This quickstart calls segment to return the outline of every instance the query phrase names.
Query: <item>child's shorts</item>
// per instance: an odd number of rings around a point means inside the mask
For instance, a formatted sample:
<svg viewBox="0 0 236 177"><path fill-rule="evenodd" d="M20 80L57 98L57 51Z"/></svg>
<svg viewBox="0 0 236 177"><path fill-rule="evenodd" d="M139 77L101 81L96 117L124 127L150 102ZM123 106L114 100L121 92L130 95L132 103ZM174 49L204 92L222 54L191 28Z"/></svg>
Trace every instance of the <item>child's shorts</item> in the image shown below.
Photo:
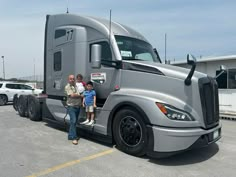
<svg viewBox="0 0 236 177"><path fill-rule="evenodd" d="M86 112L94 112L94 107L92 106L86 106L85 109Z"/></svg>

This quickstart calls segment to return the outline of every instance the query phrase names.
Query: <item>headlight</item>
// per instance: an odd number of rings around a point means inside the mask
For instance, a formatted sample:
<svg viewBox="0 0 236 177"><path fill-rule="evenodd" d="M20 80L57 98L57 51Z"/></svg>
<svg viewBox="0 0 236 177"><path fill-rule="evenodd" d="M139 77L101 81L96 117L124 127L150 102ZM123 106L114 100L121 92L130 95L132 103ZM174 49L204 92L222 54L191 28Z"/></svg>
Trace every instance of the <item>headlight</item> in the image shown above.
<svg viewBox="0 0 236 177"><path fill-rule="evenodd" d="M186 121L193 121L195 120L191 115L186 112L182 110L180 110L172 106L161 103L156 102L157 107L159 108L162 113L166 115L169 119L173 120Z"/></svg>

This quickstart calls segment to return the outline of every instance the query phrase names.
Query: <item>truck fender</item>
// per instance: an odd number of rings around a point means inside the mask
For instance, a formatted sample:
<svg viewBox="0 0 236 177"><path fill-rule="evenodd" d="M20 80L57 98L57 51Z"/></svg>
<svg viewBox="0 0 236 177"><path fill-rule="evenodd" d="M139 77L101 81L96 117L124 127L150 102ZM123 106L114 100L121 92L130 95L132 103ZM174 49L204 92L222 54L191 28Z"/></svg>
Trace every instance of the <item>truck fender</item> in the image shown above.
<svg viewBox="0 0 236 177"><path fill-rule="evenodd" d="M129 107L130 108L136 111L141 114L142 117L146 125L150 125L151 124L150 121L145 113L142 108L141 108L136 104L132 102L126 101L124 102L122 102L116 105L112 110L109 116L108 123L108 129L107 131L108 135L112 136L112 126L114 118L117 112L122 109L125 108Z"/></svg>

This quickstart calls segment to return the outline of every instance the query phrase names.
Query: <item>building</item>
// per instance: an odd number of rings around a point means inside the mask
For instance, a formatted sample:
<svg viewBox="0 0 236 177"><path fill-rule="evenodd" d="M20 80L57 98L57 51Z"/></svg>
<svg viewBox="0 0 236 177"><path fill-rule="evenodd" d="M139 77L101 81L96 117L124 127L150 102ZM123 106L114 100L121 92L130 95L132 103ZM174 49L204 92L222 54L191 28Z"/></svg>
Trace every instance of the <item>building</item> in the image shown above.
<svg viewBox="0 0 236 177"><path fill-rule="evenodd" d="M219 89L219 97L220 109L220 113L222 117L232 117L236 118L236 55L231 55L227 56L222 56L214 57L202 58L197 60L196 71L202 72L207 74L212 77L216 77ZM186 68L191 68L191 66L187 64L187 60L185 61L178 61L170 62L170 64ZM226 71L221 74L222 75L216 76L221 72L220 70L220 66L223 65L226 67Z"/></svg>

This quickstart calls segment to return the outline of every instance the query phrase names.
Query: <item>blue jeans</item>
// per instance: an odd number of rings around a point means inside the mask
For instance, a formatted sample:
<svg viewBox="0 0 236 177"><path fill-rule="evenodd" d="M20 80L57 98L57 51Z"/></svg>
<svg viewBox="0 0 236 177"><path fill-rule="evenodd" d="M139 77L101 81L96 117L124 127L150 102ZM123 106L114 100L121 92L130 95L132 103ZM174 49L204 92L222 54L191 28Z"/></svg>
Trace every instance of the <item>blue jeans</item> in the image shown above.
<svg viewBox="0 0 236 177"><path fill-rule="evenodd" d="M77 133L76 127L80 111L80 108L69 106L68 107L68 113L70 117L70 126L68 135L68 139L70 140L74 140L78 138Z"/></svg>

